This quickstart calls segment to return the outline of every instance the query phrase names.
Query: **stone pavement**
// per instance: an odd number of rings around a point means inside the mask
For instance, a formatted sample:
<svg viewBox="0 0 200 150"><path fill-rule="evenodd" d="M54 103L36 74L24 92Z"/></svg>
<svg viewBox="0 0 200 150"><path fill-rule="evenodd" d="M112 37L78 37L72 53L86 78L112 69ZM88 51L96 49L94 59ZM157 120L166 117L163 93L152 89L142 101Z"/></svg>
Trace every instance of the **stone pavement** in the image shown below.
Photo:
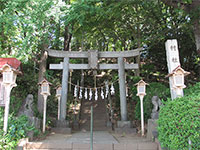
<svg viewBox="0 0 200 150"><path fill-rule="evenodd" d="M95 131L94 134L94 141L93 150L158 150L158 146L156 143L149 141L145 138L138 135L137 134L123 135L112 133L110 133L106 131ZM70 135L60 134L51 133L51 135L47 136L45 140L34 142L28 142L24 147L24 149L31 150L90 150L90 132L77 132Z"/></svg>

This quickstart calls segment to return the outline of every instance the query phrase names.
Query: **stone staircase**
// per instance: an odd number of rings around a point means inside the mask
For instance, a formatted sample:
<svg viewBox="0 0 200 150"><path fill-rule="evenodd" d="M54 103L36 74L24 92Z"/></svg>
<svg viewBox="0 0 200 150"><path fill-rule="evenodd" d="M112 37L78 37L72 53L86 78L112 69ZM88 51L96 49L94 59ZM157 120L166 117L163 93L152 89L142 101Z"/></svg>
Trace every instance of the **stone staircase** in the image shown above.
<svg viewBox="0 0 200 150"><path fill-rule="evenodd" d="M89 101L87 100L83 100L82 103L81 107L80 122L79 120L80 125L80 129L83 131L90 131L90 124L91 110L91 106L93 106L93 130L96 131L104 131L111 130L111 127L107 127L107 121L108 119L106 111L106 104L105 100L100 99L96 101L94 100Z"/></svg>

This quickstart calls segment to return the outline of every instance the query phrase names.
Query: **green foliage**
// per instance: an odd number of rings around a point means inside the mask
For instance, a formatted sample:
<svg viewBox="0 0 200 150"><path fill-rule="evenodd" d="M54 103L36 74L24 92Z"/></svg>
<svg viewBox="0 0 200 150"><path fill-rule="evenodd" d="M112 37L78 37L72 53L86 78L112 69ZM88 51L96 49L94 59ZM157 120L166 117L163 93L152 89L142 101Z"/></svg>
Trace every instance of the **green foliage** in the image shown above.
<svg viewBox="0 0 200 150"><path fill-rule="evenodd" d="M199 83L197 83L196 86L190 88L190 89L186 90L187 96L181 97L183 98L178 98L174 100L168 99L161 108L160 110L158 124L159 140L161 143L162 147L165 147L172 150L184 150L189 148L194 149L200 149L200 140L199 142L200 136L200 104L200 96L199 92L200 88ZM190 139L192 143L190 148L188 142L189 138Z"/></svg>
<svg viewBox="0 0 200 150"><path fill-rule="evenodd" d="M198 93L200 93L200 82L198 82L194 85L190 85L186 88L184 90L184 94L185 96L194 95Z"/></svg>
<svg viewBox="0 0 200 150"><path fill-rule="evenodd" d="M14 117L12 113L10 116L9 114L8 127L8 131L6 135L5 136L2 129L0 132L0 149L10 150L15 149L20 139L25 138L28 131L35 131L35 133L39 132L32 126L28 123L28 118L25 116L21 116L17 118ZM0 128L3 129L3 109L1 109L0 112Z"/></svg>
<svg viewBox="0 0 200 150"><path fill-rule="evenodd" d="M170 95L170 93L169 88L168 88L164 85L160 83L155 82L151 82L153 83L150 83L150 85L146 86L146 93L147 93L145 97L144 98L143 107L144 105L144 118L146 122L151 116L150 117L152 110L152 102L151 100L153 96L157 96L161 99L162 99L166 100ZM132 91L135 93L132 98L132 99L137 100L137 103L135 109L135 118L139 120L141 119L140 105L140 101L138 96L136 96L137 89L135 88L137 87L132 87Z"/></svg>
<svg viewBox="0 0 200 150"><path fill-rule="evenodd" d="M50 25L54 23L50 18L52 17L50 11L50 9L54 3L50 0L42 1L44 0L36 0L32 1L26 0L10 0L6 1L1 1L0 14L0 31L2 36L0 38L0 54L4 57L15 57L24 62L26 62L32 58L37 57L37 53L42 49L40 48L41 42L47 42L47 38L49 38L53 27Z"/></svg>

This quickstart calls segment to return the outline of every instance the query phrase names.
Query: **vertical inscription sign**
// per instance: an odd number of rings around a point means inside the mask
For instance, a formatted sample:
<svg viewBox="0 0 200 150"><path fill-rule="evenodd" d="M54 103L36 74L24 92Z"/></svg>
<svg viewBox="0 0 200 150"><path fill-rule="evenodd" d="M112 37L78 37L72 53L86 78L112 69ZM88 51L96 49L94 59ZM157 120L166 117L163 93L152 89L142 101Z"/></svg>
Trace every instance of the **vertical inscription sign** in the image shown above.
<svg viewBox="0 0 200 150"><path fill-rule="evenodd" d="M180 66L179 54L177 40L175 39L171 40L167 40L165 47L166 46L167 61L168 67L168 73L172 73L173 70L179 66Z"/></svg>
<svg viewBox="0 0 200 150"><path fill-rule="evenodd" d="M176 39L171 39L173 40L167 40L167 42L165 44L166 50L167 62L168 68L168 72L169 74L173 72L172 71L178 67L179 65L180 67L179 53L178 48L178 44ZM176 89L173 89L172 77L169 77L170 86L171 98L174 99L177 97L175 90ZM183 93L183 89L181 92Z"/></svg>

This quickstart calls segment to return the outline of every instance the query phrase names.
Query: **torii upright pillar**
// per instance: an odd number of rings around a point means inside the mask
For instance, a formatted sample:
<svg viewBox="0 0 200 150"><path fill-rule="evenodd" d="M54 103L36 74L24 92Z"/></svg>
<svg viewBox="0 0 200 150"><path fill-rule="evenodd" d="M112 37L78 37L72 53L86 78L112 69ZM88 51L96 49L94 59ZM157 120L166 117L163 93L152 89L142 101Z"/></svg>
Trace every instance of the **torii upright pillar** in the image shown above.
<svg viewBox="0 0 200 150"><path fill-rule="evenodd" d="M125 70L124 63L124 59L123 57L119 57L118 60L118 64L119 70L118 68L119 80L120 96L120 106L121 112L120 110L121 114L121 121L127 121L127 109L126 94L125 78Z"/></svg>
<svg viewBox="0 0 200 150"><path fill-rule="evenodd" d="M68 122L64 119L66 119L66 109L68 89L68 85L69 69L69 57L65 57L64 60L63 67L62 82L61 100L60 105L60 119L57 124L57 126L61 127L65 127L68 126Z"/></svg>

